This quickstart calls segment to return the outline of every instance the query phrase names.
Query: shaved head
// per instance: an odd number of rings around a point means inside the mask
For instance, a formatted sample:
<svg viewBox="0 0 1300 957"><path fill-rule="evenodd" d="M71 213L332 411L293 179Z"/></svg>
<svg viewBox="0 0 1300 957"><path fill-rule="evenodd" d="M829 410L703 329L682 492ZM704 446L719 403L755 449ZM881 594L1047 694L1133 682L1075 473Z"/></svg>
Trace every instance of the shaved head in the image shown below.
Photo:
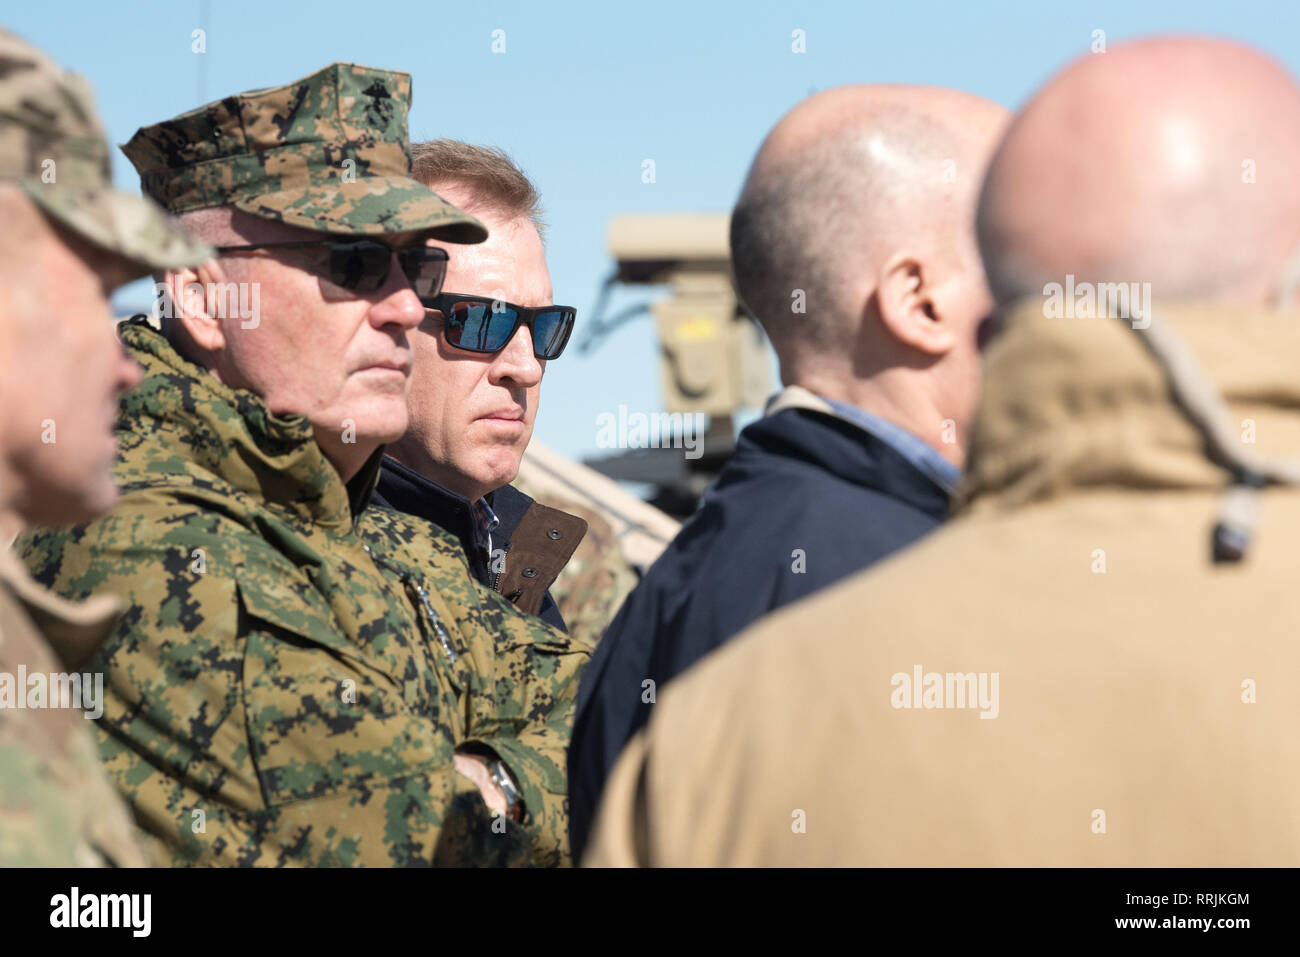
<svg viewBox="0 0 1300 957"><path fill-rule="evenodd" d="M865 284L880 261L897 248L914 248L957 266L975 250L971 226L975 200L986 161L1009 116L1003 108L971 94L941 88L893 85L854 85L827 90L800 103L776 125L764 142L752 166L733 215L731 231L733 261L740 294L781 353L794 336L823 350L841 347L861 307ZM807 314L791 312L794 289L806 291Z"/></svg>
<svg viewBox="0 0 1300 957"><path fill-rule="evenodd" d="M739 296L765 329L780 360L782 381L880 414L924 439L957 465L964 457L964 434L978 396L978 327L992 309L974 234L975 207L987 163L1011 116L1005 108L972 94L935 87L894 85L853 85L821 92L796 106L769 133L751 167L731 220L732 261ZM953 423L961 437L951 438Z"/></svg>
<svg viewBox="0 0 1300 957"><path fill-rule="evenodd" d="M1083 57L1052 79L1018 115L991 165L979 207L979 240L993 292L1001 302L1041 292L1043 285L1073 274L1079 281L1150 282L1158 299L1194 298L1260 304L1269 303L1300 239L1300 90L1278 64L1258 52L1229 41L1194 38L1154 38Z"/></svg>

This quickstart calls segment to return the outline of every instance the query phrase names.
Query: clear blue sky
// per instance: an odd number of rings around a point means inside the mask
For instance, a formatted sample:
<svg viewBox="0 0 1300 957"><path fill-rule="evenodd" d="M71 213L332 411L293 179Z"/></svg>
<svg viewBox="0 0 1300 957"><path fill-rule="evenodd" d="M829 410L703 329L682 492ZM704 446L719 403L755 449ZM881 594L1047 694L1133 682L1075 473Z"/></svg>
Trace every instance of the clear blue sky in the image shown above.
<svg viewBox="0 0 1300 957"><path fill-rule="evenodd" d="M1108 43L1155 32L1198 32L1235 37L1265 48L1300 75L1300 3L1290 0L1261 3L1017 2L675 2L359 2L355 0L211 0L207 5L207 53L191 53L191 31L201 25L199 0L61 0L57 3L8 4L0 20L91 80L112 142L124 143L137 128L199 105L202 82L209 98L290 81L339 59L413 74L412 139L446 136L504 147L539 184L550 220L549 255L556 299L590 313L599 283L612 267L605 244L607 221L617 213L725 210L731 206L753 153L770 125L812 90L851 82L921 82L967 89L1014 108L1064 62L1087 51L1095 29L1103 29ZM572 350L547 369L536 435L560 451L577 456L596 453L596 416L622 403L646 412L660 408L656 341L649 318L625 327L585 359ZM124 188L138 187L130 164L118 154L114 174ZM506 30L506 55L490 53L494 29ZM657 183L641 183L641 162L656 161ZM791 32L805 30L807 53L791 53ZM611 303L615 308L644 293L633 291ZM148 301L138 290L120 303Z"/></svg>

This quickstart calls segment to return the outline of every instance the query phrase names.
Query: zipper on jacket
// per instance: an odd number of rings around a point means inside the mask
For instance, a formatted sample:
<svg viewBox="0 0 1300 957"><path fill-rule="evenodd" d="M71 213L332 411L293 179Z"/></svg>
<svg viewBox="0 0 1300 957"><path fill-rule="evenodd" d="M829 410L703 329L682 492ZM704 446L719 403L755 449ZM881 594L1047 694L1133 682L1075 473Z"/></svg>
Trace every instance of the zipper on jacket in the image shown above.
<svg viewBox="0 0 1300 957"><path fill-rule="evenodd" d="M414 587L426 612L431 620L435 633L453 664L457 661L457 657L449 642L449 636L439 616L430 603L427 590L420 583L407 580Z"/></svg>
<svg viewBox="0 0 1300 957"><path fill-rule="evenodd" d="M397 575L410 588L415 591L438 639L452 663L456 664L457 656L449 641L449 635L439 616L429 600L428 592L421 584L398 567L374 554L368 544L363 543L363 549L373 562L386 568Z"/></svg>
<svg viewBox="0 0 1300 957"><path fill-rule="evenodd" d="M500 582L504 575L504 565L506 557L508 553L508 547L502 550L502 571L497 571L491 585L492 590L500 594ZM493 556L489 550L488 559L488 565L489 571L491 571Z"/></svg>

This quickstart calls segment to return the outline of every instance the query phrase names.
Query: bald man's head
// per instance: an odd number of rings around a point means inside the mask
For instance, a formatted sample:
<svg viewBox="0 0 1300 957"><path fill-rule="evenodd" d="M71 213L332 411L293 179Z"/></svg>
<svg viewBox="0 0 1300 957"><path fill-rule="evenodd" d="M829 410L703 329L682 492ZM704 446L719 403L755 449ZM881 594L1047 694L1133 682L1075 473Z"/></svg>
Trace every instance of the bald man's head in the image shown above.
<svg viewBox="0 0 1300 957"><path fill-rule="evenodd" d="M731 220L732 261L740 297L766 330L781 360L782 380L828 394L872 379L895 393L854 403L880 406L917 430L919 413L908 411L918 389L926 392L922 404L941 408L945 418L963 422L977 374L975 328L991 306L974 237L974 210L985 167L1011 115L1003 107L971 94L936 87L857 84L822 92L797 105L768 135L752 165ZM902 369L916 374L903 382Z"/></svg>
<svg viewBox="0 0 1300 957"><path fill-rule="evenodd" d="M981 248L993 290L1000 302L1042 292L1043 285L1073 274L1078 281L1149 282L1156 300L1195 298L1256 304L1268 303L1300 239L1300 90L1278 64L1257 52L1229 41L1194 38L1153 38L1081 58L1052 79L1018 115L990 167L980 204L978 224Z"/></svg>
<svg viewBox="0 0 1300 957"><path fill-rule="evenodd" d="M782 119L765 140L751 168L731 221L732 258L742 299L767 330L779 352L791 341L838 349L857 320L877 266L893 251L910 248L955 268L972 265L969 253L975 249L971 224L981 174L1009 115L1003 108L974 95L942 88L890 85L855 85L824 91L802 102ZM795 289L806 292L807 314L791 311Z"/></svg>

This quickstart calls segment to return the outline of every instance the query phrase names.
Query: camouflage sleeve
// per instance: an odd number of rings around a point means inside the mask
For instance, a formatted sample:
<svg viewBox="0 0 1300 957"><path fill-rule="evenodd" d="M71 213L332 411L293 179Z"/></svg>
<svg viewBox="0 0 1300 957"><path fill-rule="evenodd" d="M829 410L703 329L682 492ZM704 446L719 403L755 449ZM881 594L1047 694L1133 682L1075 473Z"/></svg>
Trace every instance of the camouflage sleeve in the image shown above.
<svg viewBox="0 0 1300 957"><path fill-rule="evenodd" d="M480 600L477 616L491 643L489 667L476 670L470 702L467 737L494 749L519 780L527 813L524 823L532 838L537 865L560 866L571 864L569 849L566 754L572 731L579 681L590 654L586 647L534 617L525 615L495 592L476 584Z"/></svg>
<svg viewBox="0 0 1300 957"><path fill-rule="evenodd" d="M42 867L148 866L152 860L127 811L105 777L92 735L83 727L49 728L48 713L0 708L0 869ZM71 725L59 715L54 720L63 725ZM68 740L56 740L60 730ZM81 721L79 713L72 720Z"/></svg>
<svg viewBox="0 0 1300 957"><path fill-rule="evenodd" d="M524 825L532 839L535 863L544 866L569 865L566 751L570 740L580 676L591 654L588 646L519 611L500 595L471 578L456 541L444 535L434 535L424 543L432 544L434 555L429 578L442 605L452 614L468 658L464 672L468 688L461 708L465 724L461 745L480 743L494 751L505 762L520 785L526 809Z"/></svg>
<svg viewBox="0 0 1300 957"><path fill-rule="evenodd" d="M441 863L520 863L530 854L528 835L510 821L508 835L495 830L476 789L454 771L448 715L425 690L437 682L393 672L393 657L349 641L307 574L267 543L287 530L261 527L255 532L209 508L197 508L160 491L126 495L111 515L79 530L40 532L22 544L24 556L37 578L69 598L108 590L126 597L129 609L96 658L107 677L105 713L96 727L109 775L131 803L143 827L169 847L174 863L261 865L403 865Z"/></svg>

